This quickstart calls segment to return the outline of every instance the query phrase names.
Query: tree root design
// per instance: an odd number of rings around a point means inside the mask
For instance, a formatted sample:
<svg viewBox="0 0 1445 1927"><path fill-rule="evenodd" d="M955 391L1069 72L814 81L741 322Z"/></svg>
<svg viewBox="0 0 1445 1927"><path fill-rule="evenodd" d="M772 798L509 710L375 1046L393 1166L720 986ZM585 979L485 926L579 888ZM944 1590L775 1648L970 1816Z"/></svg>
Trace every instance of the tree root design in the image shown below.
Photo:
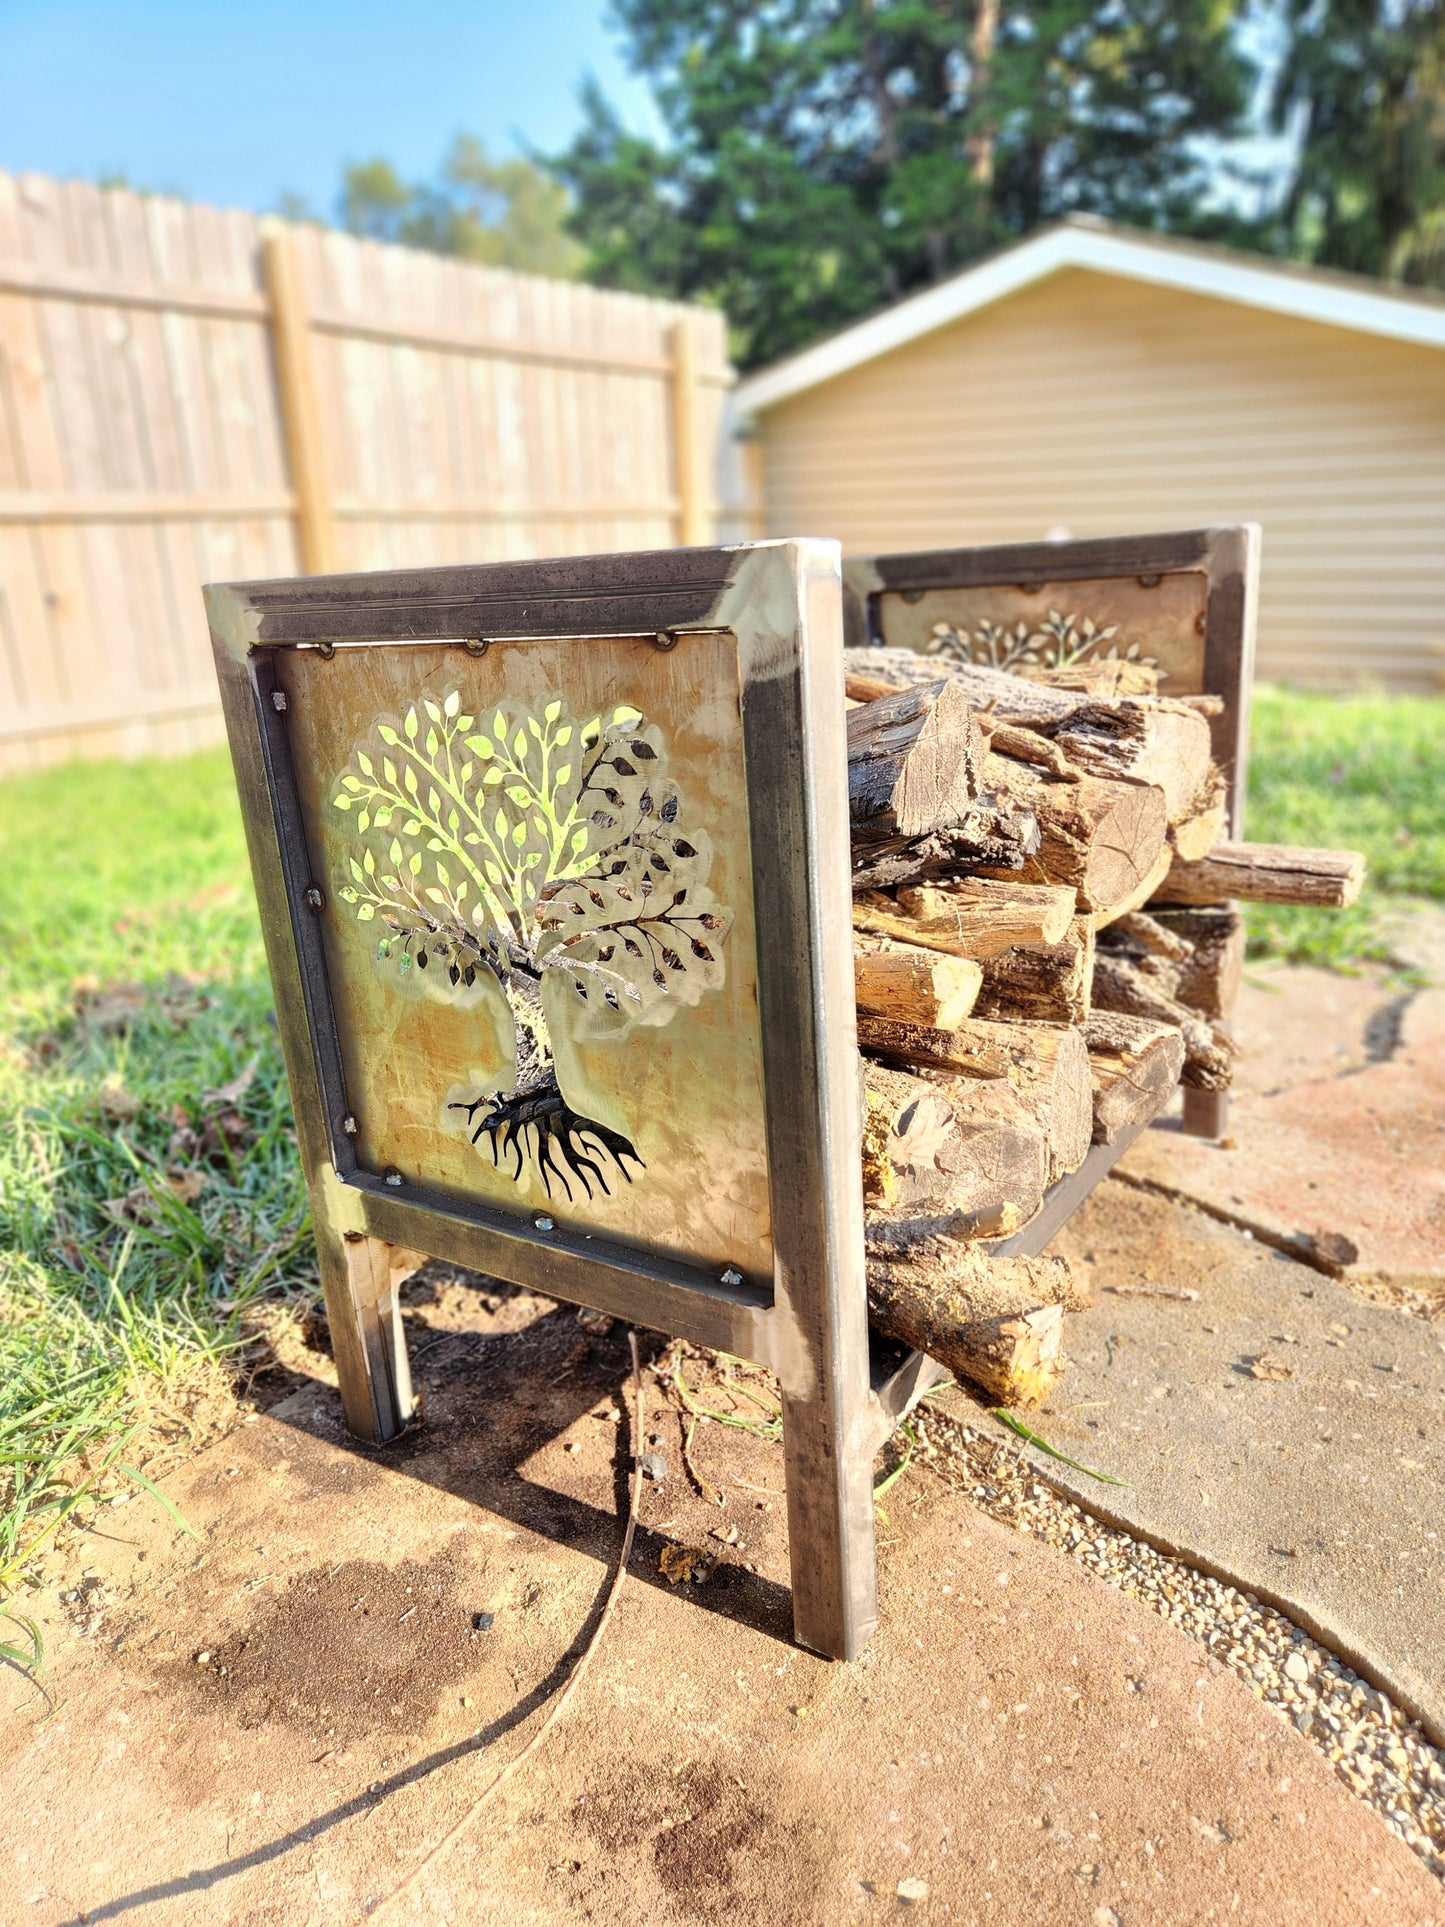
<svg viewBox="0 0 1445 1927"><path fill-rule="evenodd" d="M607 1174L632 1182L628 1159L641 1171L646 1167L629 1138L574 1111L564 1100L553 1076L544 1081L501 1098L491 1095L469 1102L454 1102L448 1108L466 1112L471 1143L490 1156L494 1167L519 1183L529 1167L541 1180L548 1200L555 1196L554 1181L569 1203L574 1200L574 1180L589 1201L598 1194L611 1195Z"/></svg>

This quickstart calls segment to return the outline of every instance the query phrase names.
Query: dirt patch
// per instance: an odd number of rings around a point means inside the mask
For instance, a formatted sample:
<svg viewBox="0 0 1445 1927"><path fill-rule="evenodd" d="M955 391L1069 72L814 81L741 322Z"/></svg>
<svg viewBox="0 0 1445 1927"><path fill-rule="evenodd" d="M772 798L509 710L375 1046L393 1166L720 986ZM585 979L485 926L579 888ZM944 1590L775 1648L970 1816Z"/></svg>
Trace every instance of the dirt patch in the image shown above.
<svg viewBox="0 0 1445 1927"><path fill-rule="evenodd" d="M573 1824L608 1856L632 1856L642 1847L663 1890L684 1919L717 1919L738 1911L751 1895L793 1893L806 1918L806 1895L827 1873L819 1828L800 1828L778 1813L779 1790L760 1791L723 1763L702 1760L671 1767L664 1763L637 1765L573 1803Z"/></svg>
<svg viewBox="0 0 1445 1927"><path fill-rule="evenodd" d="M365 1560L301 1572L249 1622L208 1647L163 1664L159 1672L166 1685L217 1710L242 1730L276 1722L340 1744L378 1732L417 1733L433 1719L445 1693L452 1696L482 1668L487 1634L473 1623L488 1602L472 1597L461 1569L444 1559L423 1565L407 1559L393 1568Z"/></svg>

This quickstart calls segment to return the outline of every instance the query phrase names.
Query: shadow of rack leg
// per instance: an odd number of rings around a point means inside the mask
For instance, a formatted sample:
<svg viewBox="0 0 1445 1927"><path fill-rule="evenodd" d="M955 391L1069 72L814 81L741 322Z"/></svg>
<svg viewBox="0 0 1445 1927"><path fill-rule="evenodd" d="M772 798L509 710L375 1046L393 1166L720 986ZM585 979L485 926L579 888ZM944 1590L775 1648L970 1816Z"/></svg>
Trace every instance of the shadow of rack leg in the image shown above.
<svg viewBox="0 0 1445 1927"><path fill-rule="evenodd" d="M353 1434L372 1443L383 1443L399 1435L411 1418L414 1404L399 1302L400 1284L424 1261L416 1254L359 1233L340 1237L317 1234L321 1274L346 1424Z"/></svg>
<svg viewBox="0 0 1445 1927"><path fill-rule="evenodd" d="M799 1644L832 1659L850 1660L863 1650L877 1623L877 1608L872 1473L864 1405L867 1390L861 1378L855 1400L835 1384L811 1400L783 1397L784 1451L795 1637Z"/></svg>

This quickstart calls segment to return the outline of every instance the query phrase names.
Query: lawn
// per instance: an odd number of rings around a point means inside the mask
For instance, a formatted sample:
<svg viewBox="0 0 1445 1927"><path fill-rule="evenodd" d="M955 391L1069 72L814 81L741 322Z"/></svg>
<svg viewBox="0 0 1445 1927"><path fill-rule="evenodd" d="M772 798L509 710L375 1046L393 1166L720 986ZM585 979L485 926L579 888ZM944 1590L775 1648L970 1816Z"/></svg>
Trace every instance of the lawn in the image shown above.
<svg viewBox="0 0 1445 1927"><path fill-rule="evenodd" d="M138 1491L267 1364L279 1329L315 1302L315 1268L264 961L227 757L216 751L173 763L74 766L0 784L0 1592L21 1582L49 1538L81 1530L99 1505ZM1265 689L1256 698L1249 834L1257 839L1364 847L1372 880L1358 908L1341 916L1267 909L1250 913L1254 951L1345 966L1386 952L1379 911L1391 892L1445 897L1445 700L1304 696Z"/></svg>

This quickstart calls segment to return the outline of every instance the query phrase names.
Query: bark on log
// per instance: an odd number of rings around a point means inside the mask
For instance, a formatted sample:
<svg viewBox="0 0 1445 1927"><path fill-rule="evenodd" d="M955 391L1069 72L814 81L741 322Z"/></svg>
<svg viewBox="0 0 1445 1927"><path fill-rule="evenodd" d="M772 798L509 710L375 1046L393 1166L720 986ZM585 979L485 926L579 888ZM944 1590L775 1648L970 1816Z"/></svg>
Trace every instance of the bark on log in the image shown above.
<svg viewBox="0 0 1445 1927"><path fill-rule="evenodd" d="M973 803L959 823L922 838L855 839L853 855L853 891L888 889L925 880L948 878L984 865L994 876L1019 873L1040 846L1040 827L1031 812L1005 803L986 792Z"/></svg>
<svg viewBox="0 0 1445 1927"><path fill-rule="evenodd" d="M1094 1010L1083 1032L1089 1055L1093 1106L1093 1142L1112 1144L1125 1129L1158 1116L1178 1083L1186 1052L1183 1034L1179 1027L1144 1017Z"/></svg>
<svg viewBox="0 0 1445 1927"><path fill-rule="evenodd" d="M1183 1005L1211 1019L1228 1019L1237 1001L1245 954L1245 927L1240 913L1227 905L1192 908L1155 908L1147 921L1184 952L1175 959L1179 966L1174 996Z"/></svg>
<svg viewBox="0 0 1445 1927"><path fill-rule="evenodd" d="M1089 1015L1095 944L1093 926L1087 917L1076 917L1063 941L1054 945L1018 946L984 965L983 983L973 1013L980 1019L1061 1025L1081 1024Z"/></svg>
<svg viewBox="0 0 1445 1927"><path fill-rule="evenodd" d="M889 694L850 712L847 717L849 800L855 846L895 837L915 838L960 822L979 791L984 752L984 737L959 686L951 681L939 681Z"/></svg>
<svg viewBox="0 0 1445 1927"><path fill-rule="evenodd" d="M1040 842L1024 869L1025 879L1073 886L1079 910L1108 913L1127 901L1157 868L1165 845L1168 818L1163 791L1152 785L1116 782L1088 776L1076 782L1060 782L1014 759L990 753L984 767L986 789L1008 807L1032 812L1038 821Z"/></svg>
<svg viewBox="0 0 1445 1927"><path fill-rule="evenodd" d="M1027 1106L1003 1079L978 1081L940 1074L922 1076L870 1062L865 1065L866 1113L863 1167L865 1196L885 1207L964 1213L986 1224L1005 1212L1017 1228L1027 1223L1041 1207L1050 1161L1045 1133Z"/></svg>
<svg viewBox="0 0 1445 1927"><path fill-rule="evenodd" d="M1087 1153L1092 1136L1092 1102L1088 1056L1081 1032L1071 1027L968 1021L948 1030L859 1015L859 1046L867 1055L889 1064L983 1080L1003 1079L1009 1085L1042 1131L1048 1152L1047 1182L1051 1184L1079 1167Z"/></svg>
<svg viewBox="0 0 1445 1927"><path fill-rule="evenodd" d="M862 933L855 935L855 988L858 1013L887 1017L904 1022L948 1029L970 1015L982 983L982 969L976 962L884 935Z"/></svg>
<svg viewBox="0 0 1445 1927"><path fill-rule="evenodd" d="M1032 1409L1042 1404L1062 1371L1063 1308L1080 1297L1068 1264L1063 1258L989 1258L980 1248L943 1235L896 1240L873 1227L867 1246L869 1321L881 1334L928 1354L1005 1406Z"/></svg>
<svg viewBox="0 0 1445 1927"><path fill-rule="evenodd" d="M1188 863L1176 861L1154 900L1160 904L1205 905L1231 898L1334 909L1346 908L1357 899L1365 874L1365 856L1359 851L1243 843L1218 843L1203 861Z"/></svg>
<svg viewBox="0 0 1445 1927"><path fill-rule="evenodd" d="M967 877L936 885L907 886L891 898L873 894L854 900L854 926L981 962L994 958L1018 944L1054 944L1066 937L1074 917L1074 894L1068 887L1030 884Z"/></svg>
<svg viewBox="0 0 1445 1927"><path fill-rule="evenodd" d="M1187 1050L1180 1081L1191 1089L1226 1090L1231 1079L1235 1046L1219 1024L1201 1016L1177 1001L1177 967L1158 957L1141 964L1124 954L1101 947L1096 956L1093 973L1093 1009L1133 1015L1180 1028Z"/></svg>
<svg viewBox="0 0 1445 1927"><path fill-rule="evenodd" d="M1154 665L1120 658L1082 660L1067 667L1044 669L1022 666L1015 672L1028 680L1061 690L1081 692L1096 700L1109 700L1123 696L1156 696L1159 692L1159 672Z"/></svg>

